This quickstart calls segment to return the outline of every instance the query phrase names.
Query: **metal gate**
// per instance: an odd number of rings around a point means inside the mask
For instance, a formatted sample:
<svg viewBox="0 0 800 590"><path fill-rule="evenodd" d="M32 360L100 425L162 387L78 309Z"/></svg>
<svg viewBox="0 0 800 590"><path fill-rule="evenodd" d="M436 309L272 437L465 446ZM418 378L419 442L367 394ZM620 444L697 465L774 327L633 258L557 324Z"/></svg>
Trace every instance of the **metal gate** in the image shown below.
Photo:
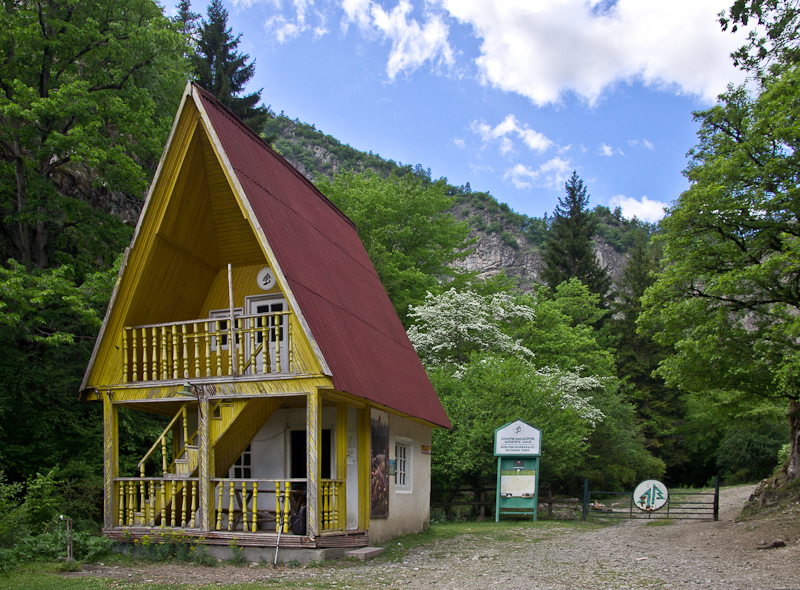
<svg viewBox="0 0 800 590"><path fill-rule="evenodd" d="M589 491L589 479L585 479L583 499L582 520L589 518L644 519L650 520L665 519L700 520L709 520L718 521L719 515L719 476L715 478L714 492L676 491L669 490L667 504L658 511L650 512L643 512L634 506L633 492Z"/></svg>

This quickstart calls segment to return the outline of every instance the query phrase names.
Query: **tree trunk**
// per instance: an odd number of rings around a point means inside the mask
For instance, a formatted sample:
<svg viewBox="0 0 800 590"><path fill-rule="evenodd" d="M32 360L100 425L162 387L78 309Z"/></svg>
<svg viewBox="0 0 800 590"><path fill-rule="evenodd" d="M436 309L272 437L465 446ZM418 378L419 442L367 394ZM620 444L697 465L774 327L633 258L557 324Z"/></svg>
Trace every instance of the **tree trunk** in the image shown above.
<svg viewBox="0 0 800 590"><path fill-rule="evenodd" d="M18 138L15 138L13 143L14 155L16 202L16 212L19 214L23 212L27 205L25 176L24 165L24 155ZM30 230L27 222L21 220L17 223L16 240L16 248L18 252L19 261L26 266L30 264Z"/></svg>
<svg viewBox="0 0 800 590"><path fill-rule="evenodd" d="M790 424L790 447L789 464L787 472L788 479L791 480L800 477L800 401L796 399L791 399L788 413Z"/></svg>

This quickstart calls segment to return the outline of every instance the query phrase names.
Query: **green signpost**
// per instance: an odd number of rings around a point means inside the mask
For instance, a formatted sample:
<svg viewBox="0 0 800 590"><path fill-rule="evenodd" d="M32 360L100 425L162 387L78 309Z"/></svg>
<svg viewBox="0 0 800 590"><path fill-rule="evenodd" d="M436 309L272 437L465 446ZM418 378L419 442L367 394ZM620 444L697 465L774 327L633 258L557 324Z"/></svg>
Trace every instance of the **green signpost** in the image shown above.
<svg viewBox="0 0 800 590"><path fill-rule="evenodd" d="M495 430L494 456L498 457L497 491L496 498L496 522L499 522L500 514L532 514L535 522L537 517L539 460L541 444L541 431L519 419Z"/></svg>

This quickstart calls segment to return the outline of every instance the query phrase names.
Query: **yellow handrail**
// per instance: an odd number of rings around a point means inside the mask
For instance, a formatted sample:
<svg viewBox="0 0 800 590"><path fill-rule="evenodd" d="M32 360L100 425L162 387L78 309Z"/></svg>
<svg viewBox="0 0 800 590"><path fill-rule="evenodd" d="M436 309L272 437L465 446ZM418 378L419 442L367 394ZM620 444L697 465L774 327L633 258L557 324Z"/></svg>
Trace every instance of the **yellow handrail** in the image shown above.
<svg viewBox="0 0 800 590"><path fill-rule="evenodd" d="M166 435L178 419L182 415L188 404L189 403L184 403L172 419L157 438L157 439L138 464L139 470L155 451L158 446L160 445L162 440Z"/></svg>

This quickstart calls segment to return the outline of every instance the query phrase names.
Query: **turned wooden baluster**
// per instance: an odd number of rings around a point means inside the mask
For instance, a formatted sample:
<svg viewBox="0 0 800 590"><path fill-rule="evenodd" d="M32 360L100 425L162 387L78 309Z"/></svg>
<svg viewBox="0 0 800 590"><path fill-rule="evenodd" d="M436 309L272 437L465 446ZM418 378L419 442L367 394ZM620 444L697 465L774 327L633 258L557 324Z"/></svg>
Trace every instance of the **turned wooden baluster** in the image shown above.
<svg viewBox="0 0 800 590"><path fill-rule="evenodd" d="M140 469L140 511L142 514L142 520L141 524L145 525L147 521L147 514L146 510L147 506L146 501L146 483L144 480L145 473L144 470L144 465Z"/></svg>
<svg viewBox="0 0 800 590"><path fill-rule="evenodd" d="M125 482L118 482L119 490L118 522L120 526L125 526Z"/></svg>
<svg viewBox="0 0 800 590"><path fill-rule="evenodd" d="M189 440L188 435L188 422L187 418L188 414L187 408L184 406L182 409L183 436L183 441L184 447L188 444Z"/></svg>
<svg viewBox="0 0 800 590"><path fill-rule="evenodd" d="M216 530L221 530L221 522L223 510L223 502L224 482L220 482L219 485L218 502L217 513L216 526Z"/></svg>
<svg viewBox="0 0 800 590"><path fill-rule="evenodd" d="M257 527L257 504L258 486L257 482L253 482L253 493L252 520L252 524L251 531L256 533Z"/></svg>
<svg viewBox="0 0 800 590"><path fill-rule="evenodd" d="M128 516L128 526L133 526L134 524L136 493L135 482L130 481L128 484L128 506L127 510Z"/></svg>
<svg viewBox="0 0 800 590"><path fill-rule="evenodd" d="M178 345L177 326L172 324L172 345L173 375L173 379L178 379L179 371L178 354Z"/></svg>
<svg viewBox="0 0 800 590"><path fill-rule="evenodd" d="M249 532L248 514L247 503L247 482L243 480L242 485L242 516L243 532Z"/></svg>
<svg viewBox="0 0 800 590"><path fill-rule="evenodd" d="M128 376L129 363L128 340L128 334L129 330L126 328L123 332L122 342L123 348L123 383L127 383L129 381Z"/></svg>
<svg viewBox="0 0 800 590"><path fill-rule="evenodd" d="M323 483L323 529L330 529L330 491L331 483Z"/></svg>
<svg viewBox="0 0 800 590"><path fill-rule="evenodd" d="M166 504L166 481L162 480L160 484L161 510L161 526L166 526L167 521Z"/></svg>
<svg viewBox="0 0 800 590"><path fill-rule="evenodd" d="M275 357L276 359L275 364L275 368L277 373L281 373L281 334L282 316L279 315L274 316L275 322Z"/></svg>
<svg viewBox="0 0 800 590"><path fill-rule="evenodd" d="M132 331L131 329L132 337L132 348L131 352L132 362L132 381L138 381L138 375L137 356L138 358L137 349L137 332L134 328Z"/></svg>
<svg viewBox="0 0 800 590"><path fill-rule="evenodd" d="M285 481L284 500L284 510L283 529L283 533L288 533L288 527L290 504L290 483Z"/></svg>
<svg viewBox="0 0 800 590"><path fill-rule="evenodd" d="M234 510L234 482L232 480L229 487L229 495L228 518L228 529L229 531L233 530Z"/></svg>
<svg viewBox="0 0 800 590"><path fill-rule="evenodd" d="M147 337L146 328L142 328L141 340L142 344L142 368L143 374L142 376L144 381L149 381L149 372L148 349L148 344Z"/></svg>
<svg viewBox="0 0 800 590"><path fill-rule="evenodd" d="M158 328L160 348L161 352L160 372L162 380L167 380L169 375L169 361L167 353L167 347L166 328L164 327Z"/></svg>
<svg viewBox="0 0 800 590"><path fill-rule="evenodd" d="M182 491L181 510L181 527L185 529L188 519L188 513L187 490L187 482L183 482L180 486Z"/></svg>
<svg viewBox="0 0 800 590"><path fill-rule="evenodd" d="M288 359L288 363L287 372L292 373L293 361L292 334L292 326L291 317L287 315L287 339Z"/></svg>
<svg viewBox="0 0 800 590"><path fill-rule="evenodd" d="M158 380L159 376L158 363L159 362L158 355L158 350L159 346L158 339L158 328L154 327L150 330L152 330L152 369L151 374L153 380ZM163 363L163 357L162 360Z"/></svg>
<svg viewBox="0 0 800 590"><path fill-rule="evenodd" d="M176 517L177 501L177 497L176 482L172 481L170 486L171 492L171 526L176 528Z"/></svg>
<svg viewBox="0 0 800 590"><path fill-rule="evenodd" d="M281 500L281 482L276 482L276 518L276 522L275 529L276 533L280 531L282 513L280 500Z"/></svg>
<svg viewBox="0 0 800 590"><path fill-rule="evenodd" d="M200 354L199 331L198 333L199 327L197 323L195 323L192 328L193 334L194 347L195 369L195 378L201 378L200 359Z"/></svg>
<svg viewBox="0 0 800 590"><path fill-rule="evenodd" d="M197 482L192 482L192 495L191 512L191 516L190 527L195 529L195 517L197 510Z"/></svg>
<svg viewBox="0 0 800 590"><path fill-rule="evenodd" d="M183 378L185 379L189 378L188 354L187 339L187 328L186 324L182 324L181 327L182 351L182 361L181 366L183 370Z"/></svg>
<svg viewBox="0 0 800 590"><path fill-rule="evenodd" d="M150 481L148 487L149 507L149 518L148 520L150 528L155 526L155 485L153 481Z"/></svg>

